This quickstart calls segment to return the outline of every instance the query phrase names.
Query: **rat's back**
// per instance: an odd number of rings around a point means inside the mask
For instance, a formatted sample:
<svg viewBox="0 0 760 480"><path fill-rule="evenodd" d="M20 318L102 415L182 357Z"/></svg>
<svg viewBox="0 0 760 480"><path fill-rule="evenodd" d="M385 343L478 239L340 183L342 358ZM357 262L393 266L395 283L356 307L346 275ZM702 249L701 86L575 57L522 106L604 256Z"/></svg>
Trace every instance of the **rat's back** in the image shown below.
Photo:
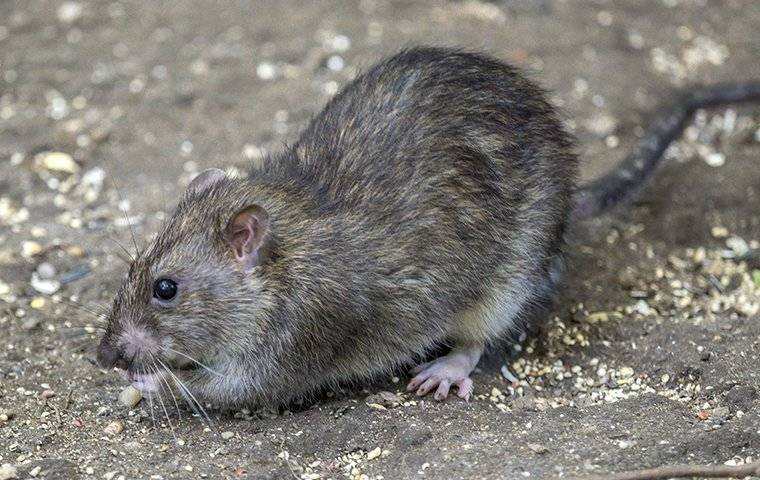
<svg viewBox="0 0 760 480"><path fill-rule="evenodd" d="M552 107L545 100L543 91L508 65L481 55L446 49L418 48L401 52L377 64L346 87L311 122L293 149L307 174L316 178L328 193L328 198L342 205L389 203L398 206L420 196L437 196L441 189L456 188L460 195L467 193L486 195L508 185L520 185L520 191L535 184L526 182L543 173L546 181L541 187L562 190L574 181L576 158L569 152L571 144Z"/></svg>

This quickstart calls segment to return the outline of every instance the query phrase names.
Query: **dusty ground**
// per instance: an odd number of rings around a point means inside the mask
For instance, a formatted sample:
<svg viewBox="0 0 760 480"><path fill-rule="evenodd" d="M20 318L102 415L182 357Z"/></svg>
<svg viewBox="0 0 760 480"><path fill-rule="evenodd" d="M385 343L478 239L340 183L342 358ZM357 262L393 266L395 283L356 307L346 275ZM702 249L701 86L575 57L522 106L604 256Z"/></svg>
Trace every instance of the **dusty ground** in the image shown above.
<svg viewBox="0 0 760 480"><path fill-rule="evenodd" d="M0 392L0 479L14 471L21 478L394 478L550 478L680 462L741 463L760 456L760 335L759 296L760 107L704 112L670 155L673 159L635 205L596 224L577 226L571 240L573 274L561 305L543 333L514 353L495 351L476 375L476 400L470 404L400 398L380 409L370 394L398 391L406 378L344 393L292 412L211 413L216 434L186 409L170 417L175 439L161 411L154 425L146 402L131 411L115 400L123 385L113 374L93 365L95 335L82 328L94 320L68 300L94 308L106 304L125 271L116 242L130 246L130 233L118 207L125 208L141 242L155 230L192 173L208 166L242 165L294 137L302 123L359 68L402 46L420 42L475 47L521 65L553 92L579 139L586 178L616 163L635 139L647 115L676 85L760 77L760 3L739 1L421 1L303 2L291 1L232 2L170 1L54 2L0 1ZM513 385L500 374L502 364L520 379Z"/></svg>

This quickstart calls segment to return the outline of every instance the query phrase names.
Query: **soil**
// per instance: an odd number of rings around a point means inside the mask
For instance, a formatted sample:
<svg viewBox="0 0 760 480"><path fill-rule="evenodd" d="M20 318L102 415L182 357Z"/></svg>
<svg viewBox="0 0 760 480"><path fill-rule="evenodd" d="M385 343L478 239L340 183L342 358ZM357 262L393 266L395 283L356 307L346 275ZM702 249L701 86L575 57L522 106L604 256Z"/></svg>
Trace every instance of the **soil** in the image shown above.
<svg viewBox="0 0 760 480"><path fill-rule="evenodd" d="M760 108L747 106L701 111L668 155L669 162L635 202L601 219L574 226L570 236L570 275L560 304L541 330L516 346L493 348L475 375L476 395L472 402L419 399L403 393L406 375L327 395L315 403L281 410L222 412L209 408L210 422L166 398L166 410L143 401L130 410L116 400L124 385L115 374L95 367L96 315L106 308L126 269L122 247L132 249L131 224L139 244L155 232L194 173L212 165L241 167L295 138L305 121L360 69L402 47L420 43L459 46L485 51L520 66L549 89L578 139L585 180L620 162L654 109L688 84L760 78L760 2L673 0L626 2L548 0L299 2L294 0L211 2L185 0L88 2L30 1L0 3L0 466L0 478L302 478L549 478L596 474L674 463L741 464L760 457L760 168Z"/></svg>

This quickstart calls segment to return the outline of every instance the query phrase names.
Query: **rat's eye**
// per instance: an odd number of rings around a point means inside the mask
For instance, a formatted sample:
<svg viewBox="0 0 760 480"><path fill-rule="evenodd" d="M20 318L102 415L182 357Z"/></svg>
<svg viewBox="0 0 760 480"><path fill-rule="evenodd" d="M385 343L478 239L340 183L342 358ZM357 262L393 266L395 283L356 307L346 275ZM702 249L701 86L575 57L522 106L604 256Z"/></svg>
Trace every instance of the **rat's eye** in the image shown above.
<svg viewBox="0 0 760 480"><path fill-rule="evenodd" d="M154 285L153 292L154 297L161 300L168 301L174 298L177 292L177 284L172 280L164 278L156 281Z"/></svg>

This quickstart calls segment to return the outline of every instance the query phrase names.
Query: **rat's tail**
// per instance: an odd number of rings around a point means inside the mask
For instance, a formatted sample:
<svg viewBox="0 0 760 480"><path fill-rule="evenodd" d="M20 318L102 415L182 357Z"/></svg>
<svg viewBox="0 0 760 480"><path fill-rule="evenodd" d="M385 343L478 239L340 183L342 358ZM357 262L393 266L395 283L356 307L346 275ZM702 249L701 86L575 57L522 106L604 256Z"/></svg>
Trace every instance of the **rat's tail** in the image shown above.
<svg viewBox="0 0 760 480"><path fill-rule="evenodd" d="M760 81L719 84L713 86L693 88L683 93L669 107L662 109L626 158L610 172L580 189L573 215L574 219L584 219L593 217L618 204L639 190L661 163L664 151L679 136L693 113L700 108L740 102L760 100Z"/></svg>

